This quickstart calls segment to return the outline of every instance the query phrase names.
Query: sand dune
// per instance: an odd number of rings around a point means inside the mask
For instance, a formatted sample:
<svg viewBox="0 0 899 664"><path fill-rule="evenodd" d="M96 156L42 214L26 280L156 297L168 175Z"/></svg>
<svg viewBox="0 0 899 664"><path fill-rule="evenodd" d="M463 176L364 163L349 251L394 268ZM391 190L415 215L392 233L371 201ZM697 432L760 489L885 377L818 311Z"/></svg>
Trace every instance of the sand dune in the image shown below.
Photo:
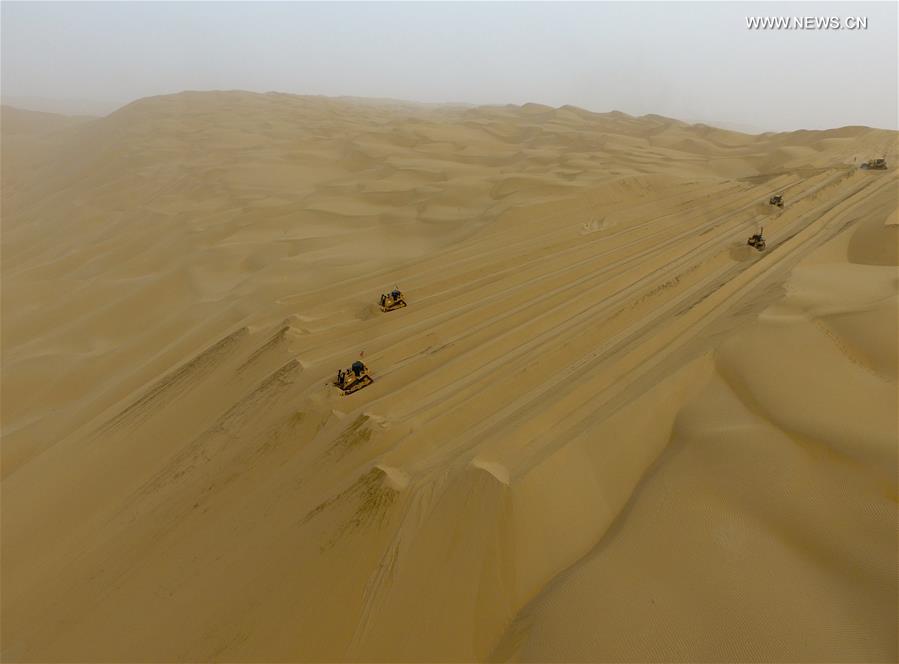
<svg viewBox="0 0 899 664"><path fill-rule="evenodd" d="M897 133L858 127L754 136L662 118L537 105L476 107L219 91L141 99L101 119L73 120L3 108L3 384L2 657L7 661L891 661L896 659L897 529L897 175L856 168L867 157L899 158ZM329 380L363 352L375 383L351 396L340 395ZM376 297L396 283L407 293L409 307L383 315ZM760 254L744 242L763 225L769 248ZM775 191L786 197L783 210L766 204Z"/></svg>

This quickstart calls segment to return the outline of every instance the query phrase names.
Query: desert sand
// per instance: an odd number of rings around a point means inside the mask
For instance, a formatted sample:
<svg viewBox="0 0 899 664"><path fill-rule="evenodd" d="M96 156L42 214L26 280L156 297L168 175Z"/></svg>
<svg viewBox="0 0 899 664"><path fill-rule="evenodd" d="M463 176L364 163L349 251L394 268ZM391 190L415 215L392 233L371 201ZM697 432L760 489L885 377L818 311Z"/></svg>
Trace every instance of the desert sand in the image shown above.
<svg viewBox="0 0 899 664"><path fill-rule="evenodd" d="M2 661L895 661L897 657L897 271L899 247L897 133L861 127L748 135L662 118L537 105L473 107L235 92L205 92L141 99L99 120L2 109ZM374 384L346 397L330 382L362 353ZM410 306L382 314L377 297L398 284ZM886 156L888 171L858 170L862 160ZM769 246L762 253L745 244L761 225ZM784 193L783 209L767 204L773 193Z"/></svg>

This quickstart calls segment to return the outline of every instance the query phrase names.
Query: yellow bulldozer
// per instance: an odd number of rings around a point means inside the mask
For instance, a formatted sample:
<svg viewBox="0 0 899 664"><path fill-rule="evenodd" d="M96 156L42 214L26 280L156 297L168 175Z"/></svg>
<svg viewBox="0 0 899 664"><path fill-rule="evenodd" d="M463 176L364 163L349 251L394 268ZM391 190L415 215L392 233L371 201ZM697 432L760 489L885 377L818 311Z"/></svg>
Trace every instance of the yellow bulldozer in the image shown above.
<svg viewBox="0 0 899 664"><path fill-rule="evenodd" d="M356 360L347 371L339 370L334 385L341 389L344 394L350 394L363 388L373 383L373 380L369 373L368 369L362 361Z"/></svg>
<svg viewBox="0 0 899 664"><path fill-rule="evenodd" d="M396 287L392 291L381 295L379 303L381 311L388 312L407 306L403 293Z"/></svg>
<svg viewBox="0 0 899 664"><path fill-rule="evenodd" d="M887 170L887 166L885 158L878 158L869 160L861 165L860 168L866 170Z"/></svg>

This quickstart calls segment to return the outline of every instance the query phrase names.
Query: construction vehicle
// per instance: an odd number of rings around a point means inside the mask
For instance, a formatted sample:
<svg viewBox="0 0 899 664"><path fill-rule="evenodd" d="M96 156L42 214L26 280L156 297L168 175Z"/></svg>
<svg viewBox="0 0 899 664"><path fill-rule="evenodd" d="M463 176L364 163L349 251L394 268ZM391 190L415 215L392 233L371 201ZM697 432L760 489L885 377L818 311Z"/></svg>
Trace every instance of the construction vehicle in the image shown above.
<svg viewBox="0 0 899 664"><path fill-rule="evenodd" d="M337 377L334 384L343 391L344 394L350 394L363 388L373 383L373 380L369 374L368 369L362 361L356 360L347 371L338 370Z"/></svg>
<svg viewBox="0 0 899 664"><path fill-rule="evenodd" d="M871 159L866 162L861 164L860 168L866 170L886 170L887 168L886 160L883 158L879 158L875 159Z"/></svg>
<svg viewBox="0 0 899 664"><path fill-rule="evenodd" d="M380 309L384 312L389 312L399 308L406 307L407 304L401 291L396 286L393 290L380 296Z"/></svg>
<svg viewBox="0 0 899 664"><path fill-rule="evenodd" d="M753 247L759 251L764 251L766 247L766 242L763 235L763 226L758 233L751 236L747 241L747 245Z"/></svg>
<svg viewBox="0 0 899 664"><path fill-rule="evenodd" d="M769 204L782 208L784 205L783 198L782 194L778 194L773 196L769 200Z"/></svg>

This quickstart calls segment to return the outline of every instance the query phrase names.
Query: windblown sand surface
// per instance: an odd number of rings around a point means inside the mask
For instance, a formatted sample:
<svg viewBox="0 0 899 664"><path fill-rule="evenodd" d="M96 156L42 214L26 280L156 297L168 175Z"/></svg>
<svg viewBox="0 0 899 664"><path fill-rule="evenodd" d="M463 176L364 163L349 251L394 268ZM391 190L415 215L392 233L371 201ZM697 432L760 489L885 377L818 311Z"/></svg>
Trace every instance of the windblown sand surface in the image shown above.
<svg viewBox="0 0 899 664"><path fill-rule="evenodd" d="M2 656L4 661L472 661L895 661L897 657L897 173L857 170L863 158L899 156L896 133L858 127L751 136L666 119L541 106L468 108L244 93L186 93L138 101L101 120L75 119L3 108L2 347ZM348 397L328 382L362 353L376 382ZM377 310L377 296L397 284L410 306L386 315ZM763 254L745 245L761 224L769 243ZM769 195L783 192L785 208L768 206Z"/></svg>

